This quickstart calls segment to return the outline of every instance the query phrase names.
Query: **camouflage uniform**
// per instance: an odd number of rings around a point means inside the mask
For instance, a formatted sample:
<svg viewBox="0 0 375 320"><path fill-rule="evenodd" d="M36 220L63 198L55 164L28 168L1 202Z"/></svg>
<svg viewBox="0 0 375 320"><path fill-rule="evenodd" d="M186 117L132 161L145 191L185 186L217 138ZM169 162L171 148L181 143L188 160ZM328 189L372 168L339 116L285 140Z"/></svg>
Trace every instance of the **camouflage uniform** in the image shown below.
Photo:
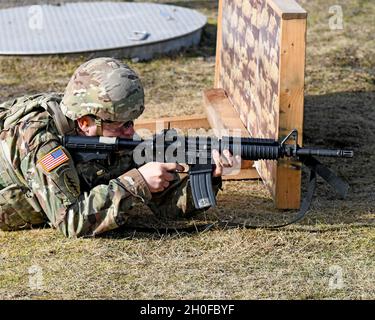
<svg viewBox="0 0 375 320"><path fill-rule="evenodd" d="M15 99L0 105L1 132L0 141L0 230L16 230L47 222L68 237L93 236L125 224L133 206L140 202L148 205L158 217L181 217L197 212L194 208L187 178L176 174L176 178L166 190L159 194L151 194L144 179L133 162L131 153L124 153L109 164L94 161L89 163L74 163L68 151L60 145L59 133L54 120L46 110L46 106L50 100L60 104L67 114L70 110L66 103L77 103L77 101L66 99L61 102L62 95L52 94L42 94ZM89 94L97 97L99 92L103 103L101 107L96 103L89 104L83 99L80 103L86 103L86 111L80 115L91 113L101 113L102 119L119 120L135 119L143 110L143 104L136 104L140 97L139 90L130 90L130 96L134 97L133 106L116 103L117 95L111 95L111 86L101 87L96 82L96 91L92 89ZM115 106L120 117L116 118L109 112L111 102ZM77 71L68 86L64 97L71 97L66 94L71 88L72 82L76 84ZM80 99L84 96L84 91L75 88L76 97ZM95 88L95 79L89 78L89 88ZM216 193L222 180L218 179L214 185ZM124 107L131 110L131 114L122 112ZM81 67L77 70L85 75L86 70ZM97 75L103 78L105 70ZM69 121L76 119L72 113ZM81 110L82 106L78 104L76 107ZM108 60L108 63L116 63Z"/></svg>

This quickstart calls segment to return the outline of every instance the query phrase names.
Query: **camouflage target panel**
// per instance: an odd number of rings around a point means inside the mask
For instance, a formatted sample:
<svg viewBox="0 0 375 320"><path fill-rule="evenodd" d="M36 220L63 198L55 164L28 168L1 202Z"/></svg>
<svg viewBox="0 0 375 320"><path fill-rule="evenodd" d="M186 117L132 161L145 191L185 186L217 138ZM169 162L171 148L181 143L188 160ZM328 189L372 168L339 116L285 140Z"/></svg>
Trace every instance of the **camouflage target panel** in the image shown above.
<svg viewBox="0 0 375 320"><path fill-rule="evenodd" d="M302 138L303 120L303 99L305 56L306 13L295 1L289 0L280 1L272 0L220 0L219 9L218 37L216 62L215 87L223 88L238 112L240 118L252 136L257 137L277 139L285 137L291 129L296 128ZM277 208L298 208L300 204L301 171L299 163L282 160L277 163L272 161L256 161L256 168L272 194ZM302 144L301 137L298 142Z"/></svg>

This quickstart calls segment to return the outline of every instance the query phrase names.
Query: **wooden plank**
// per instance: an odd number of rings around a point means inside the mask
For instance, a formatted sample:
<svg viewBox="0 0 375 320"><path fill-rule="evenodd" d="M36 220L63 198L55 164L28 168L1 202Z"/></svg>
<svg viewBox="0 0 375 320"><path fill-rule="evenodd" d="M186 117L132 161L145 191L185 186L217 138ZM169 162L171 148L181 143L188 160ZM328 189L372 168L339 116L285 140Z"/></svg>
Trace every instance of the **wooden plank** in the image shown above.
<svg viewBox="0 0 375 320"><path fill-rule="evenodd" d="M221 138L223 135L232 134L242 137L248 137L250 136L248 131L243 124L234 108L228 98L223 89L208 89L203 92L204 101L207 118L212 128L215 135ZM241 172L237 175L232 177L233 180L240 179L245 179L245 177L249 177L249 179L258 178L260 177L253 166L254 162L247 160L242 160L241 167ZM244 173L242 169L249 170Z"/></svg>
<svg viewBox="0 0 375 320"><path fill-rule="evenodd" d="M306 19L307 15L307 13L296 1L292 0L268 0L268 3L282 19L286 20L293 19Z"/></svg>
<svg viewBox="0 0 375 320"><path fill-rule="evenodd" d="M217 32L216 53L216 57L215 72L214 87L217 88L219 84L219 80L220 74L219 74L221 59L220 60L220 55L222 47L222 19L223 1L225 0L219 0L218 10L217 27Z"/></svg>
<svg viewBox="0 0 375 320"><path fill-rule="evenodd" d="M203 92L204 103L207 119L209 123L218 137L222 137L222 132L230 130L236 130L243 137L248 137L250 136L248 131L240 120L236 111L228 98L228 97L223 89L208 89Z"/></svg>
<svg viewBox="0 0 375 320"><path fill-rule="evenodd" d="M255 168L241 168L240 172L238 174L234 175L223 175L222 178L223 180L228 181L238 180L242 180L259 179L259 176L256 170L253 169ZM189 168L189 166L185 164L180 164L185 168L184 172L188 172Z"/></svg>
<svg viewBox="0 0 375 320"><path fill-rule="evenodd" d="M206 129L210 129L209 123L205 115L195 115L191 116L168 117L157 119L153 119L135 120L135 130L145 129L155 133L157 127L159 129L164 129L168 128L169 123L171 128L181 129L200 128Z"/></svg>
<svg viewBox="0 0 375 320"><path fill-rule="evenodd" d="M299 133L303 133L303 118L304 96L305 51L306 35L306 20L295 19L297 20L282 20L282 27L281 51L280 60L280 106L279 125L280 135L285 136L293 129L297 129ZM299 134L298 144L302 145L302 134Z"/></svg>
<svg viewBox="0 0 375 320"><path fill-rule="evenodd" d="M304 101L305 48L306 38L306 19L295 19L293 20L282 20L282 27L281 49L280 64L280 83L279 98L280 102L279 121L279 135L282 137L286 136L291 130L296 129L299 131L298 144L302 146L303 119ZM279 161L278 166L276 182L276 186L277 194L275 200L277 208L299 208L301 196L301 164L289 161Z"/></svg>
<svg viewBox="0 0 375 320"><path fill-rule="evenodd" d="M254 168L248 168L246 169L241 167L241 171L238 174L234 175L223 175L222 178L224 180L241 180L258 179L260 178L258 173L257 172Z"/></svg>

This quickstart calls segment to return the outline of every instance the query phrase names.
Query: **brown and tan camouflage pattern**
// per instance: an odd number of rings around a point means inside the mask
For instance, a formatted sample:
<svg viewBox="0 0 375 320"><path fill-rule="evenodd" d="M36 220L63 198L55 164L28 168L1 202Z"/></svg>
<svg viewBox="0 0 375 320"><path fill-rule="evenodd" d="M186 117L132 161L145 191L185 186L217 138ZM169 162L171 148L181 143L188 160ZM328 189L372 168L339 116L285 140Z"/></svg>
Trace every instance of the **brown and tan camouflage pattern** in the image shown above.
<svg viewBox="0 0 375 320"><path fill-rule="evenodd" d="M65 116L73 120L88 114L95 115L103 120L118 121L126 121L133 120L140 116L144 110L144 90L138 75L129 67L118 60L111 58L95 58L81 65L75 72L67 85L61 105L61 108Z"/></svg>
<svg viewBox="0 0 375 320"><path fill-rule="evenodd" d="M176 175L176 179L167 190L160 194L151 194L142 176L134 166L131 154L126 152L114 160L111 164L97 163L75 164L67 150L63 149L70 159L48 173L37 162L47 153L59 146L58 132L52 119L44 109L44 103L51 99L59 101L60 96L36 95L37 96L23 97L0 104L0 119L5 120L2 126L0 136L0 230L16 230L47 222L68 237L94 236L125 224L133 207L138 203L150 206L158 217L184 217L199 212L194 209L187 177ZM222 180L215 182L214 186L216 193Z"/></svg>
<svg viewBox="0 0 375 320"><path fill-rule="evenodd" d="M257 137L279 139L279 71L281 36L281 19L266 0L249 0L245 1L235 0L223 0L222 21L222 48L220 53L219 86L225 90L239 114L242 121L246 126L252 136ZM273 182L276 176L277 164L273 161L257 161L255 164L259 173L273 194L277 185Z"/></svg>
<svg viewBox="0 0 375 320"><path fill-rule="evenodd" d="M280 39L280 18L268 4L266 0L251 0L247 1L223 0L222 33L222 41L220 79L220 85L228 94L239 113L242 120L253 135L276 139L278 134L278 102Z"/></svg>

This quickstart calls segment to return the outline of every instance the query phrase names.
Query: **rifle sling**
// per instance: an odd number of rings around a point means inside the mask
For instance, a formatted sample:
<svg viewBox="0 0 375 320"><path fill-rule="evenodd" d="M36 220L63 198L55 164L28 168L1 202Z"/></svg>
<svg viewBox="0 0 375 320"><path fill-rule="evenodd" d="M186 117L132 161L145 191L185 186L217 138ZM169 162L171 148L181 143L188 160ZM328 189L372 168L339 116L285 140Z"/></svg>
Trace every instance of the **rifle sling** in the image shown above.
<svg viewBox="0 0 375 320"><path fill-rule="evenodd" d="M250 225L245 223L243 224L229 221L221 220L211 225L219 224L218 225L225 228L230 227L241 227L250 229L261 228L273 229L278 228L284 227L297 222L303 219L309 210L311 205L316 186L317 174L320 176L328 183L329 183L344 199L346 195L349 188L349 185L344 181L335 175L330 169L325 166L312 156L308 156L301 159L302 163L304 163L310 170L309 180L307 192L305 197L302 201L300 210L295 217L290 221L286 223L270 226L260 226Z"/></svg>
<svg viewBox="0 0 375 320"><path fill-rule="evenodd" d="M274 225L267 226L263 225L252 225L244 223L238 223L224 220L220 220L212 225L213 226L216 224L224 228L228 228L242 227L248 229L264 228L269 229L274 229L284 227L297 222L303 219L307 213L311 205L313 197L316 187L316 170L310 169L309 181L308 186L307 193L305 197L302 201L300 210L297 214L292 220L285 223Z"/></svg>
<svg viewBox="0 0 375 320"><path fill-rule="evenodd" d="M310 156L300 160L310 169L309 176L309 180L306 195L302 201L300 210L299 210L294 218L285 223L267 226L265 225L253 225L225 220L219 220L213 223L192 226L185 228L137 228L137 230L145 232L155 232L166 233L170 231L175 232L183 232L187 233L204 232L216 226L218 226L224 229L231 228L237 228L256 229L260 228L267 229L274 229L287 226L302 220L308 212L311 205L314 193L316 189L317 174L319 175L333 187L340 195L345 196L349 187L348 184L334 174L330 169L326 167L313 157ZM206 198L207 194L202 195L202 187L212 192L211 183L211 178L202 182L202 174L207 179L207 172L204 172L209 168L196 167L196 171L202 171L198 173L190 175L192 186L193 197L202 198ZM194 190L200 190L194 197ZM209 176L211 177L211 170ZM213 198L215 200L214 195Z"/></svg>
<svg viewBox="0 0 375 320"><path fill-rule="evenodd" d="M348 192L349 186L348 184L334 174L329 168L325 166L321 163L315 158L311 156L303 159L301 159L304 164L312 170L313 170L320 176L329 184L340 194L342 198L345 198Z"/></svg>
<svg viewBox="0 0 375 320"><path fill-rule="evenodd" d="M62 112L58 103L56 100L49 100L44 102L44 106L46 110L54 120L57 129L62 136L67 135L71 135L75 133L75 127L74 122L67 118L65 116Z"/></svg>

